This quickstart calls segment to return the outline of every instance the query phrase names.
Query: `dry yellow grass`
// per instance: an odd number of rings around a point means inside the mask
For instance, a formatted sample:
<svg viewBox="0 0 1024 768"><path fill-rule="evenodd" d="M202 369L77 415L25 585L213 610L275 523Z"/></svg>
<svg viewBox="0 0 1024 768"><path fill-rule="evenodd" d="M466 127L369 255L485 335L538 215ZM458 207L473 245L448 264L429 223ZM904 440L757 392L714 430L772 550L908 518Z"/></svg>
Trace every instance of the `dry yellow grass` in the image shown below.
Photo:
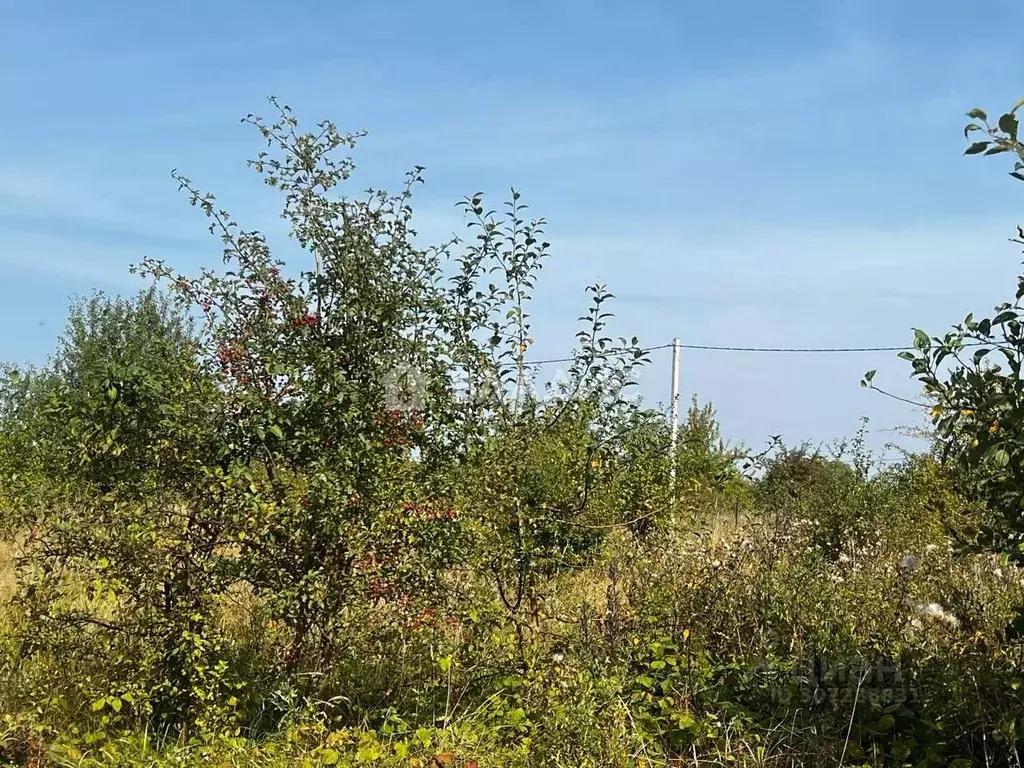
<svg viewBox="0 0 1024 768"><path fill-rule="evenodd" d="M14 544L10 542L0 541L0 608L13 597L16 587L16 576L13 559L14 559Z"/></svg>

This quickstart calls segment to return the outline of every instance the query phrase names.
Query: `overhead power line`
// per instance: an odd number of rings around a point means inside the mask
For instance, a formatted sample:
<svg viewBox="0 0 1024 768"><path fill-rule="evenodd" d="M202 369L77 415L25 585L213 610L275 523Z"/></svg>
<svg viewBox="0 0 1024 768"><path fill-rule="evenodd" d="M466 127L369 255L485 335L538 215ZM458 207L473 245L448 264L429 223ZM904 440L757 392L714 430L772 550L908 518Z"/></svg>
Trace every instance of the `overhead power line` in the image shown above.
<svg viewBox="0 0 1024 768"><path fill-rule="evenodd" d="M680 349L750 353L792 353L815 354L848 353L895 352L912 350L909 346L846 347L757 347L685 344L677 344ZM573 362L575 358L558 358L553 359L525 362L526 366L538 366L557 363ZM670 348L674 345L670 343L644 348L638 351L644 353ZM608 352L608 356L633 354L635 350L620 350L613 352Z"/></svg>
<svg viewBox="0 0 1024 768"><path fill-rule="evenodd" d="M775 353L858 353L896 351L906 351L913 348L905 346L873 347L827 347L813 348L791 347L751 347L729 346L697 345L679 344L681 349L740 352Z"/></svg>
<svg viewBox="0 0 1024 768"><path fill-rule="evenodd" d="M672 365L672 384L670 402L672 406L672 422L676 423L677 417L675 405L678 400L678 371L679 351L683 349L706 351L716 351L742 353L820 354L876 353L883 352L901 352L913 350L912 346L812 347L766 347L723 345L683 344L677 338L671 343L636 349L623 349L606 352L604 356L625 356L646 353L671 348L673 352ZM573 363L577 358L554 358L546 360L522 362L523 367L535 367L557 363ZM907 404L919 407L929 407L925 404L901 397L872 386L873 389L889 397ZM986 346L982 341L966 343L965 347Z"/></svg>
<svg viewBox="0 0 1024 768"><path fill-rule="evenodd" d="M673 345L670 343L640 349L640 350L621 350L604 353L604 356L621 356L634 354L635 351L643 353L669 348ZM563 358L534 361L529 361L524 363L525 366L537 366L549 364L569 362L574 362L575 358Z"/></svg>

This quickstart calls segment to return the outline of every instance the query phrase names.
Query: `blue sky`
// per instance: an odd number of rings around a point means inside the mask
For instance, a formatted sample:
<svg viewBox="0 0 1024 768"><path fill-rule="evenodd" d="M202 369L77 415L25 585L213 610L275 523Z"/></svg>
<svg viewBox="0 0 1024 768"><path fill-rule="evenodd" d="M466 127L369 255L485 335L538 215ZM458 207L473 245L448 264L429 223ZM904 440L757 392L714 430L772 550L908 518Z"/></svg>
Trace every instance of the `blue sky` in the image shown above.
<svg viewBox="0 0 1024 768"><path fill-rule="evenodd" d="M397 185L410 165L426 165L427 184L418 191L418 226L424 235L439 240L464 225L453 203L479 190L497 201L513 185L547 222L554 255L544 270L536 308L537 358L560 357L570 349L576 319L587 306L583 286L601 280L618 296L616 330L656 346L678 335L684 343L753 346L874 346L906 343L913 325L937 332L1012 295L1021 255L1010 243L1024 187L1005 176L1005 161L961 158L963 113L977 105L998 112L1024 93L1024 61L1017 52L1024 6L996 0L977 10L945 0L792 0L788 3L546 0L512 4L396 1L265 3L14 2L0 0L0 91L4 98L0 161L0 360L40 362L52 350L71 294L133 289L128 266L149 254L188 270L218 263L218 244L168 176L178 167L235 213L244 226L282 235L276 199L244 165L259 149L258 136L238 122L247 112L269 113L266 96L276 94L309 123L328 117L345 129L371 131L357 151L356 188ZM879 384L907 396L916 390L894 354L795 356L686 351L682 360L683 398L694 392L717 405L726 435L757 447L770 434L824 442L853 433L861 416L870 417L876 446L893 436L884 429L921 422L914 410L857 387L862 372L877 367ZM660 351L641 381L644 396L663 401L668 395L669 355Z"/></svg>

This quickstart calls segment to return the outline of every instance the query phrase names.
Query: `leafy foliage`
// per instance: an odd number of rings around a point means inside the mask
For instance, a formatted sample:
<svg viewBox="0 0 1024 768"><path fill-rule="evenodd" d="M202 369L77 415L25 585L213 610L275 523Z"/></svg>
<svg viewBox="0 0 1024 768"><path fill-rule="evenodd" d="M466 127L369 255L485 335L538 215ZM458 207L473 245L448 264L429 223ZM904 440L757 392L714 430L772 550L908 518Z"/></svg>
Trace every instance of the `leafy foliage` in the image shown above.
<svg viewBox="0 0 1024 768"><path fill-rule="evenodd" d="M243 230L185 177L174 176L223 242L226 270L188 277L150 259L139 270L165 286L174 303L151 290L133 303L97 297L73 312L62 347L48 368L30 381L12 374L6 391L10 477L26 481L12 489L6 519L32 530L23 563L24 601L33 613L26 651L78 641L84 654L102 654L124 669L111 671L110 682L132 680L132 700L164 725L213 728L267 706L260 694L248 695L221 642L214 603L243 589L256 601L277 650L276 685L304 696L335 696L328 672L343 659L350 630L385 605L399 623L416 625L460 603L447 576L465 562L471 537L500 591L518 585L506 607L516 615L527 589L565 558L584 558L599 540L588 513L596 469L621 441L620 424L635 409L623 396L644 357L635 339L615 342L605 335L610 293L595 285L568 382L543 404L530 398L524 356L531 344L528 302L548 244L540 241L544 221L529 221L515 191L502 218L485 211L479 194L464 203L477 239L456 256L456 242L425 249L413 244L410 200L421 175L415 168L398 195L372 191L357 199L333 194L355 169L350 158L336 156L358 140L326 123L305 134L286 106L272 123L248 116L269 147L250 165L284 195L284 217L315 266L289 277L260 232ZM83 678L81 689L99 711L122 704L104 683ZM198 312L198 328L185 321L185 307Z"/></svg>
<svg viewBox="0 0 1024 768"><path fill-rule="evenodd" d="M287 106L272 121L246 117L267 145L249 165L283 196L283 214L308 263L280 262L263 234L242 227L185 176L174 176L222 243L224 267L187 276L154 259L139 265L154 287L129 299L98 296L73 304L64 338L50 363L36 370L9 369L0 382L0 587L0 683L0 760L33 765L197 765L626 766L682 763L924 765L1019 764L1022 678L1019 644L1003 630L1024 600L1024 580L988 549L1007 550L1016 529L1016 315L965 323L960 331L1011 361L1010 372L954 365L967 342L918 335L913 364L935 400L940 439L960 464L926 454L883 469L866 450L862 433L831 456L777 445L751 458L723 441L712 405L692 402L673 453L670 424L629 393L647 358L636 337L612 337L609 290L591 285L568 375L539 398L533 389L531 296L550 247L516 191L498 214L476 193L462 202L471 238L425 247L414 237L412 200L422 169L413 169L398 193L345 194L358 138L326 122L304 132ZM1017 141L1014 113L985 129L995 147ZM975 553L954 549L953 536L983 544Z"/></svg>
<svg viewBox="0 0 1024 768"><path fill-rule="evenodd" d="M1024 276L1019 281L1014 301L998 304L992 317L976 318L971 314L941 337L933 337L921 330L915 331L914 351L901 353L935 405L930 413L945 457L953 459L965 468L997 515L976 540L988 548L1004 553L1015 562L1024 561L1024 440L1021 399L1024 388L1021 378L1024 348L1021 299L1024 295ZM1018 157L1011 175L1024 180L1024 144L1019 143L1017 112L1024 102L1019 101L991 126L983 109L972 109L964 134L983 133L987 139L971 144L965 153L991 155L1010 152Z"/></svg>

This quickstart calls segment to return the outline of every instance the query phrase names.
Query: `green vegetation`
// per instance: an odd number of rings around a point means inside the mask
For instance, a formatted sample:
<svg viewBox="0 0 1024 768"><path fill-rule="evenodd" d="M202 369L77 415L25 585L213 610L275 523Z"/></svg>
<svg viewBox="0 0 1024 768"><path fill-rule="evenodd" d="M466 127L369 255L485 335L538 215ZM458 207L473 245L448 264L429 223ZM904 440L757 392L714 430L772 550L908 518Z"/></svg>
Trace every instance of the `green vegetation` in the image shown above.
<svg viewBox="0 0 1024 768"><path fill-rule="evenodd" d="M497 215L476 194L464 201L472 239L422 248L411 231L416 169L398 194L344 195L356 139L326 122L307 134L285 106L274 122L248 117L268 146L250 166L284 196L283 216L313 263L305 270L277 261L262 234L243 229L184 176L177 179L224 245L224 270L183 276L156 260L139 265L154 287L133 298L94 297L73 305L61 346L41 369L7 369L0 388L0 762L36 766L576 766L693 765L1019 766L1024 742L1024 647L1019 640L1024 579L1019 568L1024 435L1020 296L991 320L967 321L941 340L920 332L908 360L935 404L935 450L883 468L865 448L862 434L829 456L777 445L754 457L723 442L711 406L693 402L673 453L665 416L627 395L646 357L637 339L611 336L608 290L592 285L568 376L538 398L530 388L530 298L548 249L541 220L530 220L517 192ZM1024 154L1012 113L987 130L993 148ZM985 366L985 351L1002 354L1010 371Z"/></svg>

